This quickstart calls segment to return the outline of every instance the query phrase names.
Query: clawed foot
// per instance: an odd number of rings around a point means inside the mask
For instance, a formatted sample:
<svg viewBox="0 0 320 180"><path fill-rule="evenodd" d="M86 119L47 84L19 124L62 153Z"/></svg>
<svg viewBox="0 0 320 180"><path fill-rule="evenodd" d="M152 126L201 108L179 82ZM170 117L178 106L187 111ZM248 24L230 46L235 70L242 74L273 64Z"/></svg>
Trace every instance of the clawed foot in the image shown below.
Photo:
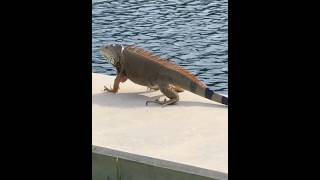
<svg viewBox="0 0 320 180"><path fill-rule="evenodd" d="M167 105L171 105L175 103L176 102L178 101L175 99L171 99L167 101L167 99L164 99L164 101L161 101L158 99L155 100L151 101L146 101L146 105L147 107L149 102L150 104L150 102L159 104L163 107L165 107Z"/></svg>
<svg viewBox="0 0 320 180"><path fill-rule="evenodd" d="M110 88L109 88L105 86L104 87L104 91L106 91L110 92L112 89L110 85Z"/></svg>
<svg viewBox="0 0 320 180"><path fill-rule="evenodd" d="M105 86L104 87L104 91L111 92L115 92L115 91L110 85L110 88L109 88Z"/></svg>

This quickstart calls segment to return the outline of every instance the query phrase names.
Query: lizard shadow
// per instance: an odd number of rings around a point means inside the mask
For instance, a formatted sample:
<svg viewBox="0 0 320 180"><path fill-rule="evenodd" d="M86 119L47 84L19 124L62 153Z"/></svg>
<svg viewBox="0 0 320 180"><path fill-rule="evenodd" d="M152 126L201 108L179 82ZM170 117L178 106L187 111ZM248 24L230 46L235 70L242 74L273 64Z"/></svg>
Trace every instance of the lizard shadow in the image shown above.
<svg viewBox="0 0 320 180"><path fill-rule="evenodd" d="M115 93L117 94L102 92L104 93L93 94L92 97L92 104L98 105L101 106L113 107L124 108L129 108L146 107L145 103L146 101L156 99L162 96L162 95L152 97L148 97L142 94L146 92L142 92L124 93Z"/></svg>
<svg viewBox="0 0 320 180"><path fill-rule="evenodd" d="M154 107L158 107L161 106L156 104L152 103L151 104L147 106L145 105L146 101L150 100L154 100L164 96L165 95L160 95L149 97L144 94L149 92L145 91L141 91L143 92L122 93L116 93L116 94L104 92L99 93L95 94L92 95L92 104L109 107L125 108ZM228 106L203 102L189 101L180 101L175 105L172 106L182 106L186 107L199 106L207 107L222 108L228 108ZM166 106L169 107L171 106Z"/></svg>
<svg viewBox="0 0 320 180"><path fill-rule="evenodd" d="M195 106L212 107L217 108L223 108L228 109L228 106L217 104L207 103L203 102L189 101L179 101L178 104L178 106L184 106L188 107Z"/></svg>

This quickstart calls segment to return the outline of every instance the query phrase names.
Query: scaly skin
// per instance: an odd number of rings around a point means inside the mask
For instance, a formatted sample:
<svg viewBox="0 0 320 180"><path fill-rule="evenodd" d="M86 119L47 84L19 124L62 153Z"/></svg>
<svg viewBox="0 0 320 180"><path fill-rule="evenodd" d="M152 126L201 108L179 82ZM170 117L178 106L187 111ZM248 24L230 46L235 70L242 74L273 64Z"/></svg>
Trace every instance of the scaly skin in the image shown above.
<svg viewBox="0 0 320 180"><path fill-rule="evenodd" d="M153 54L140 48L133 46L110 45L101 48L101 52L108 61L116 67L117 71L117 76L114 82L113 88L104 87L106 91L115 93L118 92L120 82L124 82L128 79L137 84L153 89L159 89L163 94L169 98L169 100L160 101L158 100L147 101L146 105L151 102L160 104L163 106L174 104L179 101L179 97L178 92L185 90L206 98L223 104L228 105L228 98L212 91L200 80L185 69L167 60Z"/></svg>

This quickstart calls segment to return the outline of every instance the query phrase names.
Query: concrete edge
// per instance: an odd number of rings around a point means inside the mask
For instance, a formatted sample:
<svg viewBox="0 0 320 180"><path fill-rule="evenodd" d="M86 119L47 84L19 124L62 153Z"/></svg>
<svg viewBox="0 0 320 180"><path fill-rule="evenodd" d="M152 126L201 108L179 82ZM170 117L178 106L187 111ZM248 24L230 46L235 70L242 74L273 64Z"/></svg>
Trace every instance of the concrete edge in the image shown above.
<svg viewBox="0 0 320 180"><path fill-rule="evenodd" d="M228 180L228 174L222 172L206 169L188 165L174 162L165 160L158 159L150 157L139 155L121 151L111 149L103 147L92 145L92 152L98 154L116 157L127 160L141 163L158 167L163 168L169 169L186 173L207 177L215 179L224 180Z"/></svg>

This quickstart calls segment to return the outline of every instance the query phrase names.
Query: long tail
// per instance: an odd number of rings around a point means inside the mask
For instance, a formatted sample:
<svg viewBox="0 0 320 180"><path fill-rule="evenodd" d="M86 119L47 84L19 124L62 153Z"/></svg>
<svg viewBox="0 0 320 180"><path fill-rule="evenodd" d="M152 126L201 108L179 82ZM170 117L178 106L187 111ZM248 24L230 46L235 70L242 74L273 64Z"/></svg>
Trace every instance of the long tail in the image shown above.
<svg viewBox="0 0 320 180"><path fill-rule="evenodd" d="M174 64L170 64L170 66L166 66L167 69L171 69L173 71L169 71L171 76L170 75L173 84L178 86L193 93L206 98L225 105L228 105L228 97L222 95L215 92L207 87L207 85L190 72L187 70L179 66Z"/></svg>
<svg viewBox="0 0 320 180"><path fill-rule="evenodd" d="M206 98L213 101L226 105L228 105L228 97L225 96L221 94L215 92L207 87L202 87L204 86L195 85L198 86L195 88L191 88L191 92L192 92L198 95Z"/></svg>
<svg viewBox="0 0 320 180"><path fill-rule="evenodd" d="M177 78L176 81L180 87L193 93L203 97L219 103L226 105L228 105L228 97L225 96L221 94L215 92L207 87L204 82L203 82L194 76L192 77L193 78L180 76L180 78Z"/></svg>
<svg viewBox="0 0 320 180"><path fill-rule="evenodd" d="M228 105L228 97L222 95L217 93L212 90L211 90L208 88L206 88L205 91L205 98L209 99L222 104L227 105Z"/></svg>

